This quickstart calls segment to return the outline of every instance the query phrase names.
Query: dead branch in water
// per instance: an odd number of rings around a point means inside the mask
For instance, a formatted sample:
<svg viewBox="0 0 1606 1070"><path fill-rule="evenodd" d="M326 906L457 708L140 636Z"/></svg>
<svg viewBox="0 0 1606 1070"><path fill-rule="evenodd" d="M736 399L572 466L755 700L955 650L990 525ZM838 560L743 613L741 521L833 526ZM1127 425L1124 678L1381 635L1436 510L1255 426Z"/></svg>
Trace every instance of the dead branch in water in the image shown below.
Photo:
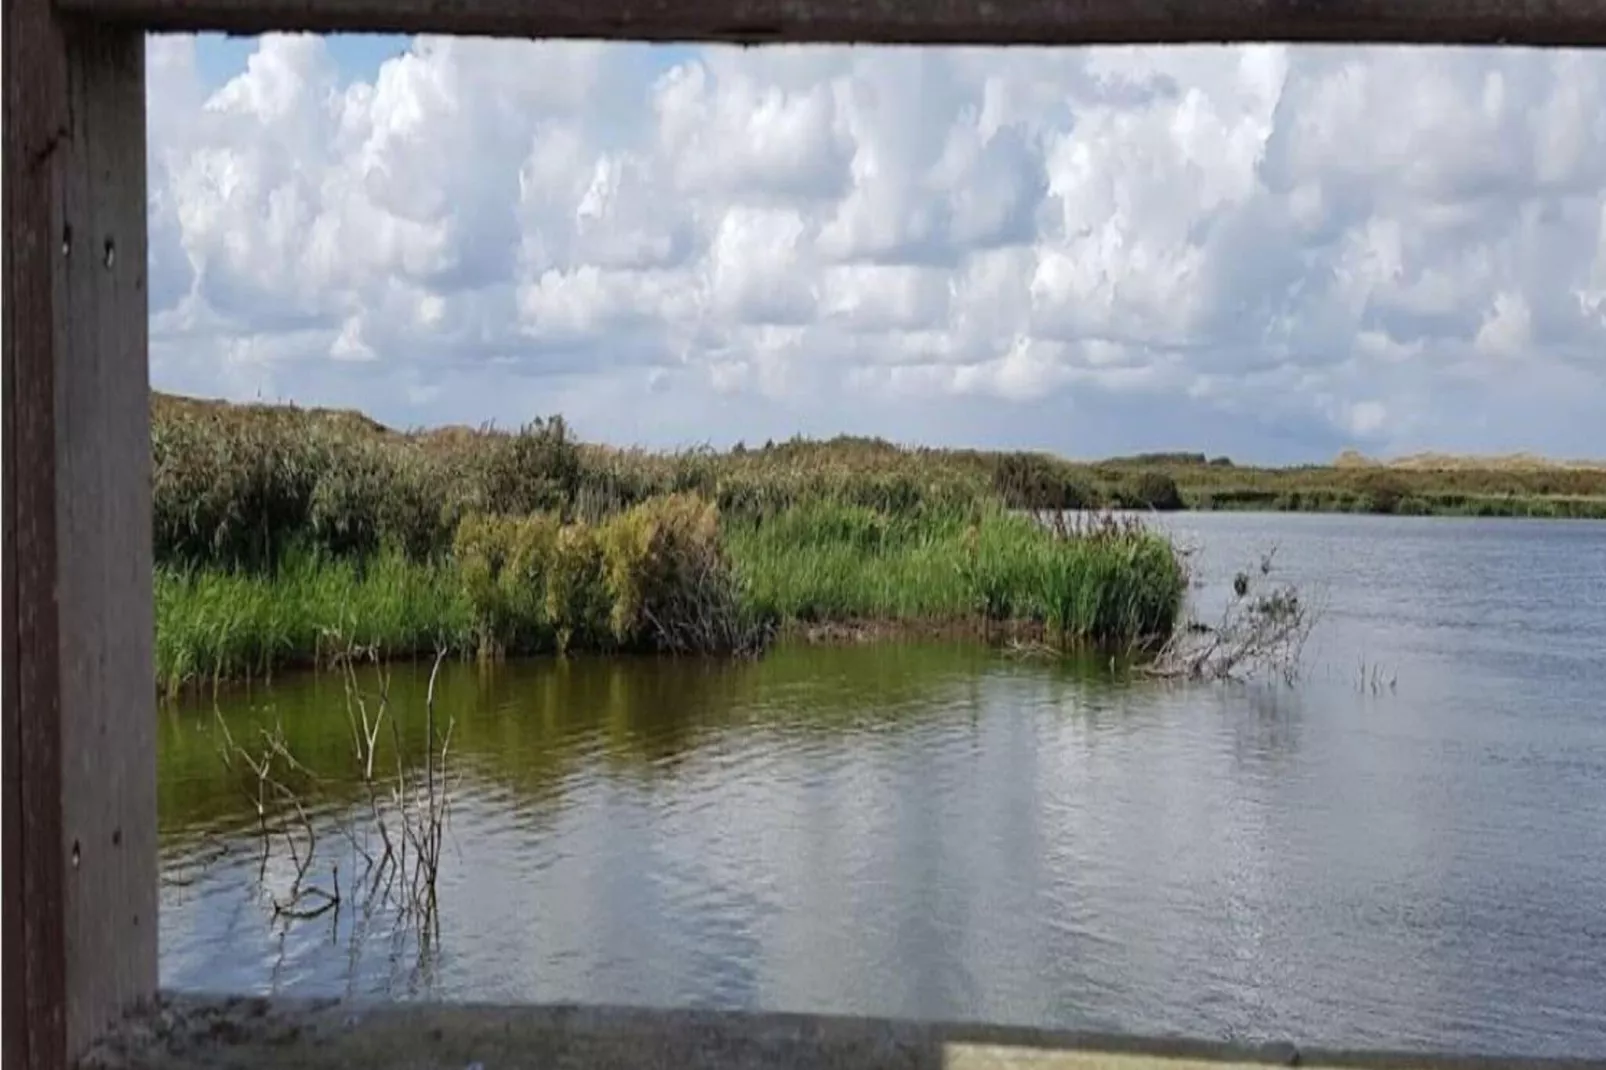
<svg viewBox="0 0 1606 1070"><path fill-rule="evenodd" d="M284 741L282 725L276 721L272 730L258 729L263 746L259 754L236 741L216 704L213 711L221 732L221 755L226 767L246 772L244 787L256 814L262 851L258 867L258 881L265 881L275 835L282 837L295 869L286 895L270 895L275 915L294 917L317 917L340 906L338 872L333 873L332 888L307 882L318 843L315 826L301 799L302 790L285 782L292 778L279 774L278 765L308 784L316 780L308 769L293 757ZM306 842L299 844L295 833L299 832Z"/></svg>
<svg viewBox="0 0 1606 1070"><path fill-rule="evenodd" d="M1274 549L1264 554L1255 575L1240 570L1234 577L1232 595L1218 623L1212 627L1190 618L1178 628L1152 661L1141 668L1146 674L1172 679L1201 680L1241 680L1267 673L1280 677L1287 685L1295 684L1301 671L1304 647L1321 613L1291 583L1272 584Z"/></svg>
<svg viewBox="0 0 1606 1070"><path fill-rule="evenodd" d="M426 700L423 769L408 761L399 719L391 709L389 673L376 650L348 643L328 660L341 673L351 742L352 774L364 797L358 814L348 813L336 826L360 863L350 887L358 891L363 912L390 906L403 921L417 921L426 934L434 931L437 914L436 888L450 798L447 762L455 720L449 718L443 734L438 728L435 707L436 682L446 651L439 649L430 675ZM331 864L328 884L308 881L321 843L312 814L319 812L317 791L326 784L293 755L279 724L262 730L260 751L238 743L215 704L224 765L241 773L243 787L254 808L262 851L257 880L265 884L274 846L282 843L290 858L294 873L286 893L269 893L276 917L304 920L339 910L343 902L338 861ZM387 726L394 758L394 772L384 773L378 752ZM374 690L365 689L357 671L360 661L372 664L376 681Z"/></svg>

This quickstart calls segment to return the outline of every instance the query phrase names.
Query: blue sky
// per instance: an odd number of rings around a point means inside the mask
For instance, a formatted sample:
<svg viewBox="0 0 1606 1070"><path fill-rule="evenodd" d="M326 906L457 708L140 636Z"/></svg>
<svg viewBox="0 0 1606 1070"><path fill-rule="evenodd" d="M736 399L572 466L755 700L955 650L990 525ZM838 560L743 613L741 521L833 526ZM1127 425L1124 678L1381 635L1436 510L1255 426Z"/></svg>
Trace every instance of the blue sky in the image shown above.
<svg viewBox="0 0 1606 1070"><path fill-rule="evenodd" d="M407 35L333 34L324 37L330 61L343 82L375 81L382 63L406 54L413 39ZM197 35L195 47L196 66L202 83L212 89L220 88L230 79L245 72L249 56L260 48L262 39L259 35L231 36L220 34ZM677 45L630 47L636 54L633 60L645 70L665 72L675 65L696 59L698 49Z"/></svg>
<svg viewBox="0 0 1606 1070"><path fill-rule="evenodd" d="M396 35L343 34L327 37L330 57L344 79L372 81L384 61L406 53L411 38ZM196 48L196 64L203 83L212 88L219 88L228 80L244 72L249 56L259 48L260 36L230 36L219 34L200 35Z"/></svg>
<svg viewBox="0 0 1606 1070"><path fill-rule="evenodd" d="M1579 52L1243 47L1046 50L734 49L358 36L238 38L153 38L150 53L153 382L160 388L217 396L357 406L394 425L513 422L561 410L590 437L657 446L851 431L915 441L1032 446L1081 456L1175 447L1270 461L1322 460L1342 448L1606 455L1596 413L1606 406L1606 92L1606 57Z"/></svg>

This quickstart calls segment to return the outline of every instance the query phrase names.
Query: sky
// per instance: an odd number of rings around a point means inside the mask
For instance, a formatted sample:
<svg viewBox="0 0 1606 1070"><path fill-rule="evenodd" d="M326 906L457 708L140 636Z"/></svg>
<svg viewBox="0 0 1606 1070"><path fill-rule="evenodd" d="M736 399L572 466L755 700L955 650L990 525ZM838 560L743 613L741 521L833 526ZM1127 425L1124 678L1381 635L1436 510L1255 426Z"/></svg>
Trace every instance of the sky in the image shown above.
<svg viewBox="0 0 1606 1070"><path fill-rule="evenodd" d="M359 408L396 427L520 422L561 412L586 439L671 447L847 433L922 443L1043 449L1077 457L1175 448L1268 463L1324 461L1346 447L1384 455L1427 449L1606 457L1606 90L1606 55L1572 51L1252 46L1057 49L752 48L300 35L256 38L152 37L147 54L152 385L194 395Z"/></svg>

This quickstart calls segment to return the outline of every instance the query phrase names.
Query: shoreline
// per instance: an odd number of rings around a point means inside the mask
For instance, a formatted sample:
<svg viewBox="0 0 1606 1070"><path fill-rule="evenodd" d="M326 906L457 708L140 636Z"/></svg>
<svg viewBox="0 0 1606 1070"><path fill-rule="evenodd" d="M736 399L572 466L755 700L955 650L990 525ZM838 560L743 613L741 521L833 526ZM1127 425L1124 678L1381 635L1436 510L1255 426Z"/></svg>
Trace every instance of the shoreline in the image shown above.
<svg viewBox="0 0 1606 1070"><path fill-rule="evenodd" d="M1062 647L1126 648L1167 639L1180 619L1186 596L1186 564L1176 544L1130 517L1056 526L994 509L971 519L958 514L908 518L825 502L791 509L760 523L721 523L712 503L683 494L657 499L595 524L548 516L466 518L448 558L419 564L394 551L360 560L292 553L271 571L159 568L156 575L156 685L169 695L229 679L270 679L276 673L331 664L344 654L372 650L393 661L445 651L464 658L560 653L743 657L759 655L778 639L846 643L915 636L1051 640Z"/></svg>
<svg viewBox="0 0 1606 1070"><path fill-rule="evenodd" d="M1606 517L1606 469L1423 470L1382 465L1258 469L1180 452L1077 463L1043 453L911 448L876 439L840 437L668 454L621 450L578 441L560 417L536 420L514 431L453 429L399 433L353 413L197 402L152 396L153 500L158 686L169 692L220 678L268 678L288 666L313 664L352 643L401 654L446 648L457 655L567 651L747 654L761 650L781 631L816 642L864 642L891 634L1007 634L1126 648L1140 638L1170 637L1186 596L1186 559L1153 514L1192 511Z"/></svg>
<svg viewBox="0 0 1606 1070"><path fill-rule="evenodd" d="M1421 507L1397 508L1385 511L1354 506L1326 505L1282 505L1257 494L1253 499L1228 498L1188 504L1174 513L1226 513L1280 515L1356 516L1433 519L1606 520L1606 497L1486 496L1470 499L1458 499L1452 503L1421 499Z"/></svg>
<svg viewBox="0 0 1606 1070"><path fill-rule="evenodd" d="M760 653L747 656L725 656L709 654L663 654L617 651L577 650L565 653L550 651L508 654L482 654L465 650L448 652L444 662L463 665L498 666L517 663L635 659L705 662L737 665L759 659L787 647L842 648L888 644L955 643L1006 654L1014 643L1030 649L1049 647L1054 638L1044 622L1028 620L988 621L978 618L891 620L882 617L820 622L787 621L780 625L770 646ZM332 661L312 654L286 656L267 674L191 678L176 688L165 688L157 681L159 701L181 704L206 694L227 695L273 685L281 677L295 678L335 673ZM432 647L383 650L379 661L386 667L426 668L437 653ZM1090 655L1121 657L1096 643L1085 641L1052 648L1069 656Z"/></svg>

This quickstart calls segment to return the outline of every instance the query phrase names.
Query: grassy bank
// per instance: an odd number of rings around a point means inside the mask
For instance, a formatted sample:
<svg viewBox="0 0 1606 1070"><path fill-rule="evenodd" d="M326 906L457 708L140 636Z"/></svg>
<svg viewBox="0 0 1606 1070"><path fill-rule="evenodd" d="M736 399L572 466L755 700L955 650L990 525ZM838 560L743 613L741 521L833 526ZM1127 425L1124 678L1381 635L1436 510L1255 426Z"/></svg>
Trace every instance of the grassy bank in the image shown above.
<svg viewBox="0 0 1606 1070"><path fill-rule="evenodd" d="M909 521L861 507L801 506L765 524L734 524L729 540L733 559L740 563L751 603L781 620L806 622L869 621L1033 621L1066 639L1116 643L1171 633L1185 581L1172 545L1135 524L1098 518L1055 531L1020 514L986 513L978 523L951 516Z"/></svg>
<svg viewBox="0 0 1606 1070"><path fill-rule="evenodd" d="M520 515L539 510L592 521L668 493L691 492L713 501L726 521L763 519L815 501L860 506L899 516L943 515L1000 505L1031 510L1101 508L1306 511L1549 517L1606 517L1606 467L1487 462L1488 466L1431 458L1403 465L1378 465L1341 457L1335 465L1261 469L1199 454L1155 454L1078 463L1042 453L909 448L873 439L800 440L713 450L652 453L577 442L561 419L537 421L514 431L454 428L403 434L356 414L269 406L232 406L157 395L153 401L154 499L158 561L265 568L292 547L311 547L338 557L368 555L388 546L417 561L447 553L462 518L477 513Z"/></svg>
<svg viewBox="0 0 1606 1070"><path fill-rule="evenodd" d="M374 646L405 656L433 650L438 641L460 651L471 648L474 623L473 609L451 566L411 562L391 552L361 563L292 553L272 572L158 566L155 577L157 675L159 686L169 690L216 678L264 678L283 667L313 664L353 644Z"/></svg>
<svg viewBox="0 0 1606 1070"><path fill-rule="evenodd" d="M1030 623L1075 641L1120 642L1166 634L1174 624L1184 584L1174 550L1159 537L1108 522L1054 532L1020 511L1231 509L1606 517L1606 469L1514 463L1487 468L1433 461L1388 467L1347 458L1332 466L1262 470L1203 455L1159 454L1081 463L1037 453L907 448L868 438L799 441L655 454L581 443L558 417L510 431L458 428L399 433L355 413L210 403L156 395L152 412L159 672L166 683L265 673L325 656L337 644L378 645L395 656L436 649L496 654L558 650L743 652L759 648L786 623Z"/></svg>
<svg viewBox="0 0 1606 1070"><path fill-rule="evenodd" d="M601 521L563 521L552 514L465 518L451 554L436 562L410 560L392 549L355 561L297 552L271 570L160 567L157 576L157 672L164 690L222 678L263 677L287 666L314 664L356 643L400 658L446 648L464 656L567 651L756 653L788 622L945 624L979 629L991 621L1031 622L1066 643L1131 643L1169 636L1185 590L1181 564L1169 543L1134 524L1106 521L1058 530L1001 510L910 519L863 507L821 503L793 508L772 518L721 523L713 504L691 494L655 499Z"/></svg>

